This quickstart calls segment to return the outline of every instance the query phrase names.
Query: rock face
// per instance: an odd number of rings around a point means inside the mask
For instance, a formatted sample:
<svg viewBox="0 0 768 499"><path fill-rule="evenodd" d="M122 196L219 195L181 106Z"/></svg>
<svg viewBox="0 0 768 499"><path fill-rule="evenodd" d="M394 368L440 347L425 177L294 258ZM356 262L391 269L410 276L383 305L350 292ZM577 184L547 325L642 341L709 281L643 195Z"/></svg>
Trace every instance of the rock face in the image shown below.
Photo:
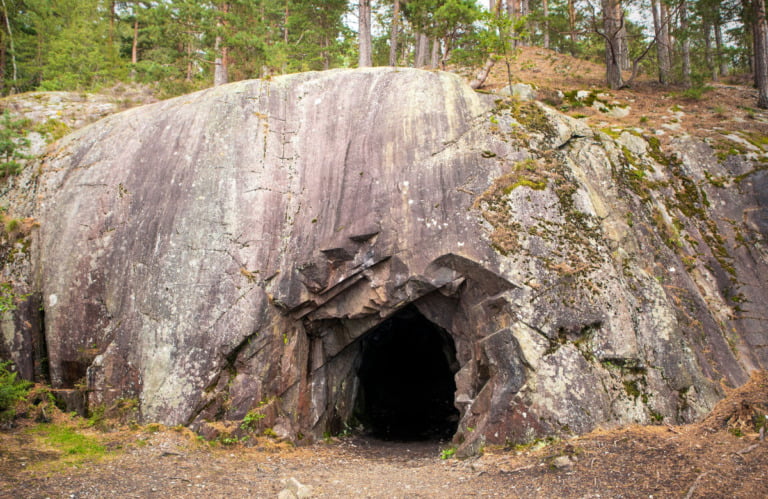
<svg viewBox="0 0 768 499"><path fill-rule="evenodd" d="M412 70L370 69L303 74L232 84L114 115L65 138L29 179L27 208L41 225L4 270L30 298L3 326L4 349L29 373L35 351L45 350L51 383L63 389L86 385L89 407L137 398L143 419L204 429L212 420L239 421L302 441L358 423L385 436L414 432L451 434L461 453L471 453L486 443L520 442L547 435L588 431L601 424L693 420L719 400L721 381L738 386L749 370L768 364L763 305L768 280L765 170L752 170L747 157L720 164L706 144L678 144L684 155L664 155L652 138L629 132L615 140L534 102L500 101L473 92L452 74ZM707 181L707 175L742 176L728 188Z"/></svg>

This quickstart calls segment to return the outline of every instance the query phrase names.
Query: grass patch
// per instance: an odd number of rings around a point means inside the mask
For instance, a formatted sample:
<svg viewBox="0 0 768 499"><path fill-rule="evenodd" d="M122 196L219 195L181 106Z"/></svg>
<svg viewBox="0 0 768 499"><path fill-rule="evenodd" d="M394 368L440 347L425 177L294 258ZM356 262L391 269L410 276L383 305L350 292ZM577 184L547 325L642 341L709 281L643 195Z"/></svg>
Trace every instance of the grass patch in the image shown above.
<svg viewBox="0 0 768 499"><path fill-rule="evenodd" d="M683 91L678 95L684 99L698 101L703 98L705 94L713 90L714 87L707 85L700 85L698 86L694 86Z"/></svg>
<svg viewBox="0 0 768 499"><path fill-rule="evenodd" d="M84 434L66 424L59 424L43 423L30 428L26 431L59 455L59 462L69 466L76 466L85 462L96 461L104 457L107 452L106 447L95 437Z"/></svg>

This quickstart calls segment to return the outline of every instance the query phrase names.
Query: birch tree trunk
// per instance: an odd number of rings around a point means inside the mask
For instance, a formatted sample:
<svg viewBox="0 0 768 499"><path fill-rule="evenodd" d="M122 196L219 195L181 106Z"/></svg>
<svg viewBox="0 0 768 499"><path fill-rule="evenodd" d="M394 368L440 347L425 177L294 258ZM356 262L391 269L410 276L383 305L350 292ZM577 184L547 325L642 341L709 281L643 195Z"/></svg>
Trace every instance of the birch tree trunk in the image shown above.
<svg viewBox="0 0 768 499"><path fill-rule="evenodd" d="M372 49L371 26L371 0L360 0L359 5L359 58L358 67L372 67Z"/></svg>
<svg viewBox="0 0 768 499"><path fill-rule="evenodd" d="M691 59L690 40L688 16L688 9L687 0L681 0L680 5L679 20L680 18L680 28L683 36L681 46L682 68L682 83L686 88L690 88L692 84L691 79Z"/></svg>
<svg viewBox="0 0 768 499"><path fill-rule="evenodd" d="M705 63L710 68L712 80L717 82L719 77L718 72L718 65L715 63L712 42L712 27L706 18L703 22L702 28L705 44Z"/></svg>
<svg viewBox="0 0 768 499"><path fill-rule="evenodd" d="M668 35L669 34L667 12L663 0L651 0L651 4L654 26L658 64L658 81L663 85L668 85L669 81L671 66Z"/></svg>
<svg viewBox="0 0 768 499"><path fill-rule="evenodd" d="M220 16L217 22L217 34L215 38L214 47L215 58L214 63L214 86L219 86L228 83L228 79L227 62L226 58L227 54L227 48L223 46L223 40L221 32L225 25L224 22ZM222 5L221 10L222 16L228 12L228 6L226 3Z"/></svg>
<svg viewBox="0 0 768 499"><path fill-rule="evenodd" d="M659 49L659 81L665 85L669 84L672 66L671 55L671 48L670 25L671 20L668 7L663 0L659 0L659 11L661 24L658 41Z"/></svg>

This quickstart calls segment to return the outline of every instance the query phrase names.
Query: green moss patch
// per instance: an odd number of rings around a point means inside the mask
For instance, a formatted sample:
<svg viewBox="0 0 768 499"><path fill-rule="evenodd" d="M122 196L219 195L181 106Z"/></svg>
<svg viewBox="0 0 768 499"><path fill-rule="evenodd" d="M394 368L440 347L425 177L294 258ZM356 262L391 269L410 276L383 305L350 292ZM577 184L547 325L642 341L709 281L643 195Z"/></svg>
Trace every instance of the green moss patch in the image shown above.
<svg viewBox="0 0 768 499"><path fill-rule="evenodd" d="M518 248L518 238L517 233L523 228L518 224L510 221L507 204L507 197L517 188L524 187L535 190L542 190L546 188L548 181L546 172L538 161L529 159L515 164L512 171L496 179L493 183L474 203L474 207L482 210L482 216L495 228L491 234L491 244L500 253L506 255Z"/></svg>

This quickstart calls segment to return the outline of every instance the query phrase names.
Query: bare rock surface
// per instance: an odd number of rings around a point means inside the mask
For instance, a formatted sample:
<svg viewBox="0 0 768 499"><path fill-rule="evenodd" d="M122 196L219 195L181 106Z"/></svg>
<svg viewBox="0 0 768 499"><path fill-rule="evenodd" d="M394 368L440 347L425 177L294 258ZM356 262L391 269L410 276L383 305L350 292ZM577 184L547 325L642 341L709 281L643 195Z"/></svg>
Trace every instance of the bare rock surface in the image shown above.
<svg viewBox="0 0 768 499"><path fill-rule="evenodd" d="M409 419L424 413L443 414L435 424L452 435L461 455L476 453L486 443L522 442L546 435L584 433L600 425L692 421L708 411L722 395L720 384L743 384L750 370L768 364L764 310L768 265L766 246L766 174L746 159L722 164L705 144L679 142L677 155L663 153L651 137L624 138L624 144L535 102L501 101L471 91L458 77L445 73L382 68L305 74L231 84L114 115L64 138L25 179L27 198L15 208L41 224L3 269L30 298L3 326L3 347L31 374L45 353L51 383L62 390L85 386L88 406L113 406L121 399L137 399L143 420L188 425L210 436L239 430L241 421L297 441L310 441L356 422L386 433L377 420L399 417L374 386L360 382L397 324L420 324L410 335L432 345L415 359L393 358L375 380L391 378L436 350L438 358L404 387L444 367L450 380L431 382L409 398ZM454 397L418 407L440 386ZM727 190L707 181L715 173L735 187ZM386 410L371 409L370 400L379 400Z"/></svg>

